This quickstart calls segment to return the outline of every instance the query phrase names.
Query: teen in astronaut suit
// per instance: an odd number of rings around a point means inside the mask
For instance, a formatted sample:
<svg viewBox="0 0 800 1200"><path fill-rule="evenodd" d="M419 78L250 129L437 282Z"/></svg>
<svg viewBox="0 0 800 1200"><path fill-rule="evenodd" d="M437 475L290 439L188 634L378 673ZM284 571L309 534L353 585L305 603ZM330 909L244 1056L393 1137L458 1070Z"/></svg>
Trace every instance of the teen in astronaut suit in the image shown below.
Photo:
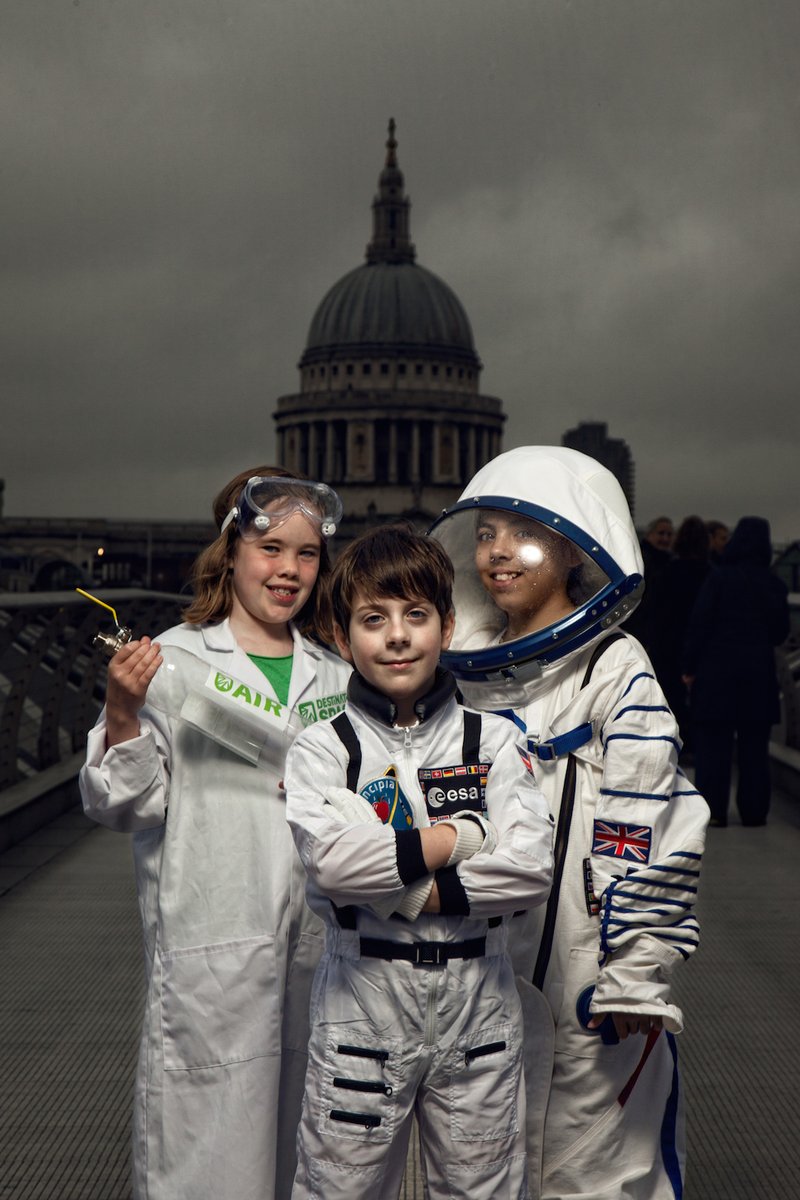
<svg viewBox="0 0 800 1200"><path fill-rule="evenodd" d="M641 591L642 567L638 543L623 492L612 474L588 456L565 448L521 447L503 454L485 466L431 531L454 559L456 626L444 663L459 679L466 704L504 713L524 730L536 761L536 777L557 820L554 884L549 904L512 921L510 943L525 1008L529 1113L549 1090L544 1127L529 1130L530 1194L553 1200L670 1200L681 1196L685 1155L675 1041L683 1020L670 992L671 971L694 951L699 933L693 910L708 814L707 805L677 768L678 729L640 644L614 628L633 610Z"/></svg>

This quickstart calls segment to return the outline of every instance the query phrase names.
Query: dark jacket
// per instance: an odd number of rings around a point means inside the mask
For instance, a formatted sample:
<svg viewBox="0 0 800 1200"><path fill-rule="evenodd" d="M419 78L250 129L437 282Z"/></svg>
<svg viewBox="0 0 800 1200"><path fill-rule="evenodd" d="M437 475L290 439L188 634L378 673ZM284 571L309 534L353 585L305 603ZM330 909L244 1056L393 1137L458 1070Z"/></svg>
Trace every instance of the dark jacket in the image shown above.
<svg viewBox="0 0 800 1200"><path fill-rule="evenodd" d="M779 698L773 648L783 642L789 634L789 612L786 586L770 570L771 548L768 522L761 518L749 517L741 519L722 555L720 566L710 572L701 590L691 616L683 654L683 673L695 677L690 696L691 712L694 720L775 723L780 719Z"/></svg>

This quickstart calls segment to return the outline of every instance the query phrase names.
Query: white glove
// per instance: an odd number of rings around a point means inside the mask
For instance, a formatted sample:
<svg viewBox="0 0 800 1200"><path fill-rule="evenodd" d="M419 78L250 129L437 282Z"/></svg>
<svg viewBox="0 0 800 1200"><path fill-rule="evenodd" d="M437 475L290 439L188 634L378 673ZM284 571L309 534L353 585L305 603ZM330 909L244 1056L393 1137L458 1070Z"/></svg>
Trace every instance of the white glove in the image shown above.
<svg viewBox="0 0 800 1200"><path fill-rule="evenodd" d="M381 822L380 818L371 804L360 795L346 788L338 787L332 787L325 794L325 799L344 819L348 823L360 823Z"/></svg>
<svg viewBox="0 0 800 1200"><path fill-rule="evenodd" d="M456 831L456 842L446 865L450 866L466 859L478 852L492 853L497 844L497 832L493 824L486 818L475 812L465 810L455 814L444 823L451 824Z"/></svg>
<svg viewBox="0 0 800 1200"><path fill-rule="evenodd" d="M325 800L337 813L344 823L355 824L382 822L372 805L364 797L345 788L335 787L328 790L325 795ZM383 898L371 900L367 906L382 919L387 919L398 909L407 889ZM419 900L418 911L421 910L428 893ZM429 894L432 884L430 876L427 881L427 891Z"/></svg>

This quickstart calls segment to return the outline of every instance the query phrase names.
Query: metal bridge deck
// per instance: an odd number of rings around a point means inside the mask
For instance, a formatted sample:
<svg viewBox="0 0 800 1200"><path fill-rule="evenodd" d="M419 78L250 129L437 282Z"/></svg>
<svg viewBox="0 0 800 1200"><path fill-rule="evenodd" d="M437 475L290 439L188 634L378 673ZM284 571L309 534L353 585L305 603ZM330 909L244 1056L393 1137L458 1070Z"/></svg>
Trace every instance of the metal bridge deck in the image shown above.
<svg viewBox="0 0 800 1200"><path fill-rule="evenodd" d="M0 1199L5 1200L128 1200L130 1099L142 1000L141 951L128 839L91 825L79 812L71 812L0 856L0 1032L2 1075L0 1094ZM800 806L778 793L768 827L711 829L700 900L703 939L700 951L681 973L680 992L688 1027L679 1040L687 1102L689 1161L686 1200L776 1200L800 1195L798 1116L800 956L797 952L797 874L800 861ZM419 1191L412 1171L407 1182L408 1200Z"/></svg>

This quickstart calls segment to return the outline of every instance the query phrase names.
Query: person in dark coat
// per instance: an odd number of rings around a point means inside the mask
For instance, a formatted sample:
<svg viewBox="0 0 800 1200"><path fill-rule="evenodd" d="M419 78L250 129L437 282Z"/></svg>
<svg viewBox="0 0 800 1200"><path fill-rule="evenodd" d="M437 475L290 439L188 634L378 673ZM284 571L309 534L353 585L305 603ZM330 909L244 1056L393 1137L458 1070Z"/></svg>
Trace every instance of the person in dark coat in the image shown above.
<svg viewBox="0 0 800 1200"><path fill-rule="evenodd" d="M674 557L665 565L652 584L651 603L650 658L669 705L677 719L685 753L694 752L686 686L683 681L681 657L691 614L703 583L709 571L709 539L705 522L698 516L689 516L681 523L674 541Z"/></svg>
<svg viewBox="0 0 800 1200"><path fill-rule="evenodd" d="M669 517L661 516L650 522L643 537L639 538L644 570L644 593L640 602L625 623L625 631L637 638L649 654L652 646L652 597L660 575L670 561L674 534L673 524Z"/></svg>
<svg viewBox="0 0 800 1200"><path fill-rule="evenodd" d="M707 575L690 619L683 657L684 680L690 689L690 708L695 738L695 785L710 805L712 825L723 826L727 823L734 735L736 739L738 775L736 802L743 825L765 825L770 801L768 746L770 727L780 720L779 693L773 649L789 636L789 612L786 585L770 571L771 548L769 523L763 518L747 517L740 519L722 555L720 565Z"/></svg>

